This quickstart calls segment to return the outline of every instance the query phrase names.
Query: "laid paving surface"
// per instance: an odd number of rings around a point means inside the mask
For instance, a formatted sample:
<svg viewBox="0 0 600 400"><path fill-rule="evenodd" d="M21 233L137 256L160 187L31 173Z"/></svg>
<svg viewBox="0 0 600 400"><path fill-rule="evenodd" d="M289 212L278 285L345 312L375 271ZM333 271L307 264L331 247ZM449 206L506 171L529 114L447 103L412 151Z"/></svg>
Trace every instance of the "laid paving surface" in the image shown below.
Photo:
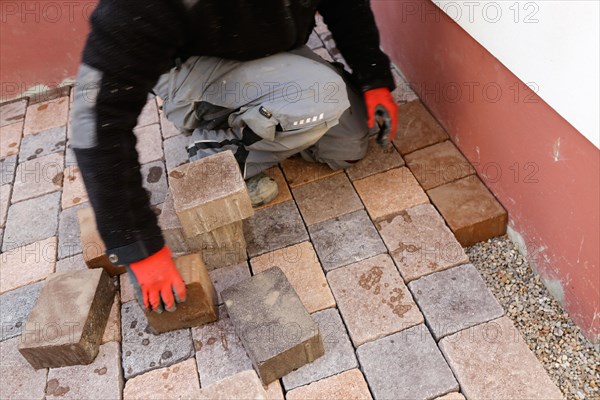
<svg viewBox="0 0 600 400"><path fill-rule="evenodd" d="M17 350L24 325L45 281L52 273L85 270L76 212L90 205L70 147L69 95L31 105L24 100L0 106L0 274L0 375L0 398L51 399L86 398L127 399L158 398L373 399L414 398L454 400L468 398L558 398L562 397L533 353L528 349L470 262L462 246L502 233L507 214L482 184L436 120L421 103L398 71L392 70L398 87L392 94L400 104L399 129L393 146L384 150L372 140L366 158L344 171L333 171L327 166L293 157L266 171L280 186L280 195L271 203L259 208L243 224L248 256L237 264L208 272L217 294L277 265L322 333L324 356L263 387L240 338L244 335L233 325L219 294L219 320L203 326L155 335L136 301L127 274L112 279L120 282L97 355L92 364L34 370ZM180 132L165 118L158 99L150 96L136 127L143 182L157 211L163 210L168 191L182 165L187 163L185 147L190 133ZM309 42L322 57L345 63L323 23L319 21ZM485 203L478 213L466 212L461 203ZM596 381L588 381L592 398ZM515 319L515 311L505 313Z"/></svg>

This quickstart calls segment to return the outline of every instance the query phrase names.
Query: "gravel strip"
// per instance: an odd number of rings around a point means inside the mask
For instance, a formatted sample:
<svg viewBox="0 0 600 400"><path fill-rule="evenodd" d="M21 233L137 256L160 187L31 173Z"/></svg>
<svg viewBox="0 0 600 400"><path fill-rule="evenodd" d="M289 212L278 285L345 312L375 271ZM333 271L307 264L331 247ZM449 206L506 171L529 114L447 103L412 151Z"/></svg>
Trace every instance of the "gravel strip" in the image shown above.
<svg viewBox="0 0 600 400"><path fill-rule="evenodd" d="M537 274L533 272L527 261L518 251L516 246L506 237L499 237L480 243L466 249L467 254L486 282L531 349L542 363L551 378L559 387L567 399L600 399L600 354L570 319L566 312L547 290Z"/></svg>

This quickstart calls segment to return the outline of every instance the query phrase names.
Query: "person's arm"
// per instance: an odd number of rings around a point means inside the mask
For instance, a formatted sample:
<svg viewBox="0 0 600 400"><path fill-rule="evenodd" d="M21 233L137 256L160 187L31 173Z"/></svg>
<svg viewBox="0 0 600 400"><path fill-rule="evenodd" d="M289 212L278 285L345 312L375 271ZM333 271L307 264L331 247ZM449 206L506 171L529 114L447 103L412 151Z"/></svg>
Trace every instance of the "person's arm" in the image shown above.
<svg viewBox="0 0 600 400"><path fill-rule="evenodd" d="M165 245L155 214L151 209L148 194L143 187L133 130L149 92L161 74L168 71L182 38L177 13L169 1L117 0L101 0L91 18L91 32L86 43L77 79L72 114L72 145L95 214L99 232L107 248L110 260L117 265L128 265L133 270L151 256L159 253ZM162 287L155 294L145 293L148 283L141 282L145 305L152 303L153 308L159 308L160 298L156 298ZM171 304L172 295L166 294L165 302ZM163 256L162 264L169 264ZM168 265L167 270L175 269Z"/></svg>

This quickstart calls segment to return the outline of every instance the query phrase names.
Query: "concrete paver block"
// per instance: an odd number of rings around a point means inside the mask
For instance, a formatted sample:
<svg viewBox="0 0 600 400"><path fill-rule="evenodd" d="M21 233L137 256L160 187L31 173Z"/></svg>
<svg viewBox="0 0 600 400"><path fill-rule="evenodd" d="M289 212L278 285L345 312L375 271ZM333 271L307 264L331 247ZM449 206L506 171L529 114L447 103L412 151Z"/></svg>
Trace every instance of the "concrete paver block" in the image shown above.
<svg viewBox="0 0 600 400"><path fill-rule="evenodd" d="M87 267L83 259L82 253L78 253L80 254L70 255L65 258L61 259L56 262L55 271L58 272L66 272L79 270L88 268Z"/></svg>
<svg viewBox="0 0 600 400"><path fill-rule="evenodd" d="M326 164L309 162L304 160L299 156L293 156L281 162L281 166L285 175L287 181L290 187L294 188L321 179L337 174L341 173L342 169L337 171L333 170Z"/></svg>
<svg viewBox="0 0 600 400"><path fill-rule="evenodd" d="M166 167L169 172L178 167L189 162L189 156L186 147L189 142L189 135L182 134L178 134L163 141Z"/></svg>
<svg viewBox="0 0 600 400"><path fill-rule="evenodd" d="M0 295L0 310L3 310L0 314L0 342L20 335L27 318L32 309L34 304L41 290L42 282L37 283L33 283Z"/></svg>
<svg viewBox="0 0 600 400"><path fill-rule="evenodd" d="M9 156L4 158L0 158L0 185L9 184L13 184L17 167L17 154Z"/></svg>
<svg viewBox="0 0 600 400"><path fill-rule="evenodd" d="M217 303L222 304L223 302L220 294L223 290L248 278L251 276L247 261L234 265L216 269L208 272L213 284L213 285L217 294Z"/></svg>
<svg viewBox="0 0 600 400"><path fill-rule="evenodd" d="M164 162L162 160L158 160L142 165L140 170L142 177L142 184L149 194L151 205L156 205L164 202L167 195L168 189L167 181Z"/></svg>
<svg viewBox="0 0 600 400"><path fill-rule="evenodd" d="M394 140L394 144L401 154L405 155L414 151L443 141L449 139L448 135L433 116L429 112L420 101L416 100L399 106L398 121L398 129Z"/></svg>
<svg viewBox="0 0 600 400"><path fill-rule="evenodd" d="M0 398L5 399L20 399L43 400L46 385L48 370L44 369L34 370L22 356L18 351L18 345L21 338L14 338L0 342L0 383Z"/></svg>
<svg viewBox="0 0 600 400"><path fill-rule="evenodd" d="M428 191L431 200L448 224L459 242L466 247L493 237L505 234L506 230L508 217L506 211L480 180L477 176L473 175L435 188Z"/></svg>
<svg viewBox="0 0 600 400"><path fill-rule="evenodd" d="M2 105L0 108L0 127L24 120L27 106L27 99L22 99L6 104Z"/></svg>
<svg viewBox="0 0 600 400"><path fill-rule="evenodd" d="M458 390L459 386L443 356L425 326L421 324L394 334L360 346L357 350L357 354L367 381L376 400L399 398L414 398L431 399Z"/></svg>
<svg viewBox="0 0 600 400"><path fill-rule="evenodd" d="M120 314L121 306L120 298L118 293L115 293L115 296L109 315L105 330L100 343L104 344L112 341L117 342L121 342L121 318Z"/></svg>
<svg viewBox="0 0 600 400"><path fill-rule="evenodd" d="M465 397L460 393L456 392L452 392L440 397L436 398L436 400L465 400Z"/></svg>
<svg viewBox="0 0 600 400"><path fill-rule="evenodd" d="M0 294L29 284L44 279L55 270L57 243L57 237L50 237L50 238L16 248L0 254Z"/></svg>
<svg viewBox="0 0 600 400"><path fill-rule="evenodd" d="M61 203L63 210L73 206L81 204L88 201L88 196L80 170L76 165L69 165L64 171L64 179L63 184L62 199Z"/></svg>
<svg viewBox="0 0 600 400"><path fill-rule="evenodd" d="M28 106L25 118L24 135L34 134L48 129L62 126L67 124L69 108L69 96L65 96L36 104L32 104Z"/></svg>
<svg viewBox="0 0 600 400"><path fill-rule="evenodd" d="M255 371L251 370L247 370L202 388L198 391L195 391L181 397L182 399L199 400L246 400L250 399L257 400L268 400L267 394L260 380Z"/></svg>
<svg viewBox="0 0 600 400"><path fill-rule="evenodd" d="M304 365L312 362L323 355L323 343L317 326L313 321L281 269L274 267L223 291L222 296L229 315L235 327L241 335L241 339L247 352L263 382L267 384Z"/></svg>
<svg viewBox="0 0 600 400"><path fill-rule="evenodd" d="M164 312L160 314L152 312L146 314L149 323L157 333L161 333L200 325L211 322L217 319L216 294L206 268L199 254L192 254L174 258L175 265L183 280L187 288L187 297L185 302L178 304L175 312Z"/></svg>
<svg viewBox="0 0 600 400"><path fill-rule="evenodd" d="M299 387L288 392L286 395L286 400L304 400L308 399L331 400L336 400L340 399L349 400L367 400L372 399L368 386L363 375L359 369L352 369L310 384L308 385Z"/></svg>
<svg viewBox="0 0 600 400"><path fill-rule="evenodd" d="M160 227L166 244L174 253L187 252L190 250L184 234L182 226L176 213L175 212L174 204L172 195L169 191L162 206L160 215L158 217L158 223Z"/></svg>
<svg viewBox="0 0 600 400"><path fill-rule="evenodd" d="M174 124L167 119L163 111L161 109L159 112L160 123L162 135L164 139L168 139L169 138L177 135L181 133Z"/></svg>
<svg viewBox="0 0 600 400"><path fill-rule="evenodd" d="M152 399L173 400L177 399L186 394L200 389L196 365L193 358L187 360L173 365L169 367L159 369L148 372L133 378L126 382L123 396L123 400L143 400Z"/></svg>
<svg viewBox="0 0 600 400"><path fill-rule="evenodd" d="M20 146L22 138L23 125L22 121L0 127L0 158L8 157L9 156L18 154L20 150Z"/></svg>
<svg viewBox="0 0 600 400"><path fill-rule="evenodd" d="M163 158L162 139L159 125L157 123L149 125L135 128L134 133L137 139L136 148L138 155L138 160L141 165L149 163Z"/></svg>
<svg viewBox="0 0 600 400"><path fill-rule="evenodd" d="M81 364L90 364L98 353L100 342L106 326L114 296L114 285L108 275L103 270L82 270L69 273L56 274L48 278L42 289L22 332L19 350L32 366L37 369L49 367L53 368Z"/></svg>
<svg viewBox="0 0 600 400"><path fill-rule="evenodd" d="M188 246L191 251L199 251L206 265L209 270L237 264L247 260L246 249L246 243L243 230L243 223L241 220L220 227L208 232L187 239Z"/></svg>
<svg viewBox="0 0 600 400"><path fill-rule="evenodd" d="M372 137L369 141L369 145L367 155L361 160L351 167L346 169L347 174L352 181L360 179L396 168L404 166L405 164L403 159L394 147L385 148L376 143L376 138Z"/></svg>
<svg viewBox="0 0 600 400"><path fill-rule="evenodd" d="M225 151L173 169L169 174L175 209L180 220L186 237L192 237L249 217L254 214L244 180L240 172L239 167L231 151Z"/></svg>
<svg viewBox="0 0 600 400"><path fill-rule="evenodd" d="M5 225L8 210L10 202L10 198L12 190L12 184L6 184L1 186L0 187L0 228L4 227Z"/></svg>
<svg viewBox="0 0 600 400"><path fill-rule="evenodd" d="M16 173L11 202L14 203L57 191L62 189L64 168L64 152L59 152L25 162L18 165Z"/></svg>
<svg viewBox="0 0 600 400"><path fill-rule="evenodd" d="M42 157L55 152L65 152L66 136L66 126L61 126L23 137L20 148L18 148L19 156L19 163L29 160Z"/></svg>
<svg viewBox="0 0 600 400"><path fill-rule="evenodd" d="M460 384L461 392L468 398L486 398L511 399L521 398L546 400L563 398L562 393L550 379L541 363L531 351L508 317L504 317L479 325L443 338L440 342L440 347Z"/></svg>
<svg viewBox="0 0 600 400"><path fill-rule="evenodd" d="M59 246L57 255L58 259L68 258L82 252L81 239L81 234L79 224L79 219L77 214L78 210L90 206L86 203L75 207L71 207L61 212L59 218L58 241Z"/></svg>
<svg viewBox="0 0 600 400"><path fill-rule="evenodd" d="M136 127L141 127L153 124L157 124L159 121L158 108L155 95L149 95L147 101L138 117L137 123Z"/></svg>

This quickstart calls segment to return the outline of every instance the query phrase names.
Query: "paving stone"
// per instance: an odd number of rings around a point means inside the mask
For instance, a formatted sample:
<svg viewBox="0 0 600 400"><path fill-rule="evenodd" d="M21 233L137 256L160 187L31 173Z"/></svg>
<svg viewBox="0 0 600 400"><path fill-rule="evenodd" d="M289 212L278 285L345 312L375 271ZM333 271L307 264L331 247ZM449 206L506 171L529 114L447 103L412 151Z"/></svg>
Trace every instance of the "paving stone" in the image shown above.
<svg viewBox="0 0 600 400"><path fill-rule="evenodd" d="M87 202L89 198L87 193L79 167L75 165L69 165L64 171L64 178L61 204L63 209L66 209L73 206Z"/></svg>
<svg viewBox="0 0 600 400"><path fill-rule="evenodd" d="M121 304L118 292L117 292L114 299L109 315L105 330L102 337L101 342L103 344L110 342L121 342L121 315L120 317Z"/></svg>
<svg viewBox="0 0 600 400"><path fill-rule="evenodd" d="M304 160L299 156L295 155L281 162L281 166L290 187L293 188L312 182L316 180L328 177L342 172L342 170L334 171L326 164L309 162Z"/></svg>
<svg viewBox="0 0 600 400"><path fill-rule="evenodd" d="M41 400L45 398L44 395L48 370L46 369L34 370L21 355L18 351L19 338L12 339L0 342L0 381L3 383L0 386L0 398L5 399L16 399Z"/></svg>
<svg viewBox="0 0 600 400"><path fill-rule="evenodd" d="M414 151L443 141L449 139L448 135L437 121L428 111L420 101L416 100L399 106L398 121L398 129L393 143L400 153L404 155Z"/></svg>
<svg viewBox="0 0 600 400"><path fill-rule="evenodd" d="M142 181L143 187L150 193L150 205L156 205L164 202L168 191L168 187L167 182L164 161L155 161L141 166Z"/></svg>
<svg viewBox="0 0 600 400"><path fill-rule="evenodd" d="M29 135L49 129L66 125L67 124L69 108L69 96L65 96L59 98L40 103L34 104L28 106L25 118L24 135Z"/></svg>
<svg viewBox="0 0 600 400"><path fill-rule="evenodd" d="M53 128L23 137L19 152L19 163L41 157L57 152L65 152L66 136L66 127L64 126Z"/></svg>
<svg viewBox="0 0 600 400"><path fill-rule="evenodd" d="M156 333L162 333L200 325L215 321L217 319L216 294L206 268L200 255L197 253L174 258L174 262L176 267L187 288L187 297L185 302L177 304L177 308L174 312L152 313L146 314L149 323Z"/></svg>
<svg viewBox="0 0 600 400"><path fill-rule="evenodd" d="M157 335L153 334L142 308L134 301L122 304L121 314L122 351L123 355L122 360L125 378L129 379L148 371L163 367L170 366L193 356L193 344L190 329L182 329Z"/></svg>
<svg viewBox="0 0 600 400"><path fill-rule="evenodd" d="M457 392L453 392L437 398L435 399L438 400L465 400L465 397L461 394Z"/></svg>
<svg viewBox="0 0 600 400"><path fill-rule="evenodd" d="M251 259L252 273L257 274L275 266L279 267L284 273L309 313L313 313L327 308L334 307L336 304L316 254L311 243L307 241L302 243L267 253Z"/></svg>
<svg viewBox="0 0 600 400"><path fill-rule="evenodd" d="M250 257L252 257L308 240L308 235L301 217L294 201L289 201L256 211L255 215L244 222L244 234L247 245L247 250Z"/></svg>
<svg viewBox="0 0 600 400"><path fill-rule="evenodd" d="M193 238L186 238L190 250L200 252L205 263L208 269L211 270L227 266L234 265L247 260L246 249L246 242L244 237L242 220L222 226L211 231L199 235Z"/></svg>
<svg viewBox="0 0 600 400"><path fill-rule="evenodd" d="M223 303L220 293L221 291L250 277L250 270L246 261L238 264L215 269L209 272L209 275L213 283L213 285L217 294L217 302L219 305Z"/></svg>
<svg viewBox="0 0 600 400"><path fill-rule="evenodd" d="M336 400L340 399L349 400L365 400L372 399L368 386L363 375L359 369L352 369L310 384L308 385L299 387L288 392L286 395L286 400L304 400L308 399L331 400Z"/></svg>
<svg viewBox="0 0 600 400"><path fill-rule="evenodd" d="M294 371L283 377L282 381L284 386L287 391L336 374L348 370L359 367L355 356L353 348L341 318L336 309L329 309L312 314L312 318L318 326L323 342L325 352L324 356Z"/></svg>
<svg viewBox="0 0 600 400"><path fill-rule="evenodd" d="M12 124L16 122L24 120L27 106L27 99L23 99L17 101L2 105L0 108L0 127Z"/></svg>
<svg viewBox="0 0 600 400"><path fill-rule="evenodd" d="M201 383L203 387L211 384L236 374L242 371L252 369L252 363L247 354L240 339L236 333L236 329L230 319L224 306L219 308L219 320L213 323L191 329L195 348L197 365Z"/></svg>
<svg viewBox="0 0 600 400"><path fill-rule="evenodd" d="M267 395L261 382L255 371L247 370L204 387L197 392L193 392L181 398L183 399L218 400L246 400L250 399L257 400L267 400Z"/></svg>
<svg viewBox="0 0 600 400"><path fill-rule="evenodd" d="M479 179L473 175L427 191L432 202L440 212L462 246L466 247L493 237L505 235L508 217L506 212L502 206Z"/></svg>
<svg viewBox="0 0 600 400"><path fill-rule="evenodd" d="M307 225L310 225L334 218L338 216L362 209L363 205L350 182L345 174L338 174L333 176L323 179L292 189L293 194L304 220Z"/></svg>
<svg viewBox="0 0 600 400"><path fill-rule="evenodd" d="M81 204L83 205L69 208L61 212L59 221L58 248L58 252L57 256L59 260L65 258L67 258L82 252L81 238L80 227L79 229L78 211L89 206L89 204Z"/></svg>
<svg viewBox="0 0 600 400"><path fill-rule="evenodd" d="M170 171L179 166L185 164L189 162L189 156L186 147L189 142L189 135L182 134L178 134L169 138L164 141L164 150L166 165L167 170Z"/></svg>
<svg viewBox="0 0 600 400"><path fill-rule="evenodd" d="M123 386L123 379L120 364L120 354L119 345L116 341L100 346L98 355L92 363L88 365L80 365L54 369L50 369L48 373L48 380L45 392L47 399L119 399Z"/></svg>
<svg viewBox="0 0 600 400"><path fill-rule="evenodd" d="M390 257L386 253L372 258L331 271L327 277L354 345L359 346L365 343L424 322L423 316L419 310Z"/></svg>
<svg viewBox="0 0 600 400"><path fill-rule="evenodd" d="M0 158L0 185L9 184L13 184L15 177L17 166L17 155L13 155L4 158Z"/></svg>
<svg viewBox="0 0 600 400"><path fill-rule="evenodd" d="M475 174L475 170L468 161L456 147L452 142L448 140L416 151L405 156L407 164L413 174L425 191L470 175Z"/></svg>
<svg viewBox="0 0 600 400"><path fill-rule="evenodd" d="M315 49L321 47L323 47L323 44L317 33L313 31L310 35L306 44L310 49Z"/></svg>
<svg viewBox="0 0 600 400"><path fill-rule="evenodd" d="M160 123L163 139L167 139L174 136L178 135L181 133L174 124L167 119L162 109L159 113Z"/></svg>
<svg viewBox="0 0 600 400"><path fill-rule="evenodd" d="M64 160L64 153L59 152L21 163L17 168L11 201L14 203L57 191L61 189L63 182Z"/></svg>
<svg viewBox="0 0 600 400"><path fill-rule="evenodd" d="M380 221L376 225L398 268L405 281L408 282L426 275L468 262L468 258L463 249L445 223L443 219L431 204L423 204L403 211L399 214Z"/></svg>
<svg viewBox="0 0 600 400"><path fill-rule="evenodd" d="M369 214L374 222L398 213L408 208L421 204L429 203L429 199L408 168L402 167L378 174L359 180L354 181L355 187L364 204Z"/></svg>
<svg viewBox="0 0 600 400"><path fill-rule="evenodd" d="M0 314L0 342L20 335L27 318L32 309L41 289L42 283L38 282L24 286L14 290L4 293L0 297L0 310L3 310Z"/></svg>
<svg viewBox="0 0 600 400"><path fill-rule="evenodd" d="M158 223L161 229L166 244L174 253L187 252L190 250L184 234L183 229L175 211L172 194L168 191L159 216L158 217Z"/></svg>
<svg viewBox="0 0 600 400"><path fill-rule="evenodd" d="M0 228L5 226L6 219L9 206L12 189L12 185L8 184L0 186Z"/></svg>
<svg viewBox="0 0 600 400"><path fill-rule="evenodd" d="M455 374L461 387L461 392L468 398L491 398L514 399L518 398L537 399L563 399L562 394L549 377L544 368L525 342L508 317L503 317L443 338L440 342L440 348Z"/></svg>
<svg viewBox="0 0 600 400"><path fill-rule="evenodd" d="M71 254L65 258L61 259L56 262L56 272L69 272L84 269L88 269L83 259L82 252L77 254Z"/></svg>
<svg viewBox="0 0 600 400"><path fill-rule="evenodd" d="M274 267L223 291L222 296L232 323L241 334L241 340L254 366L264 383L268 384L295 369L312 362L323 355L323 343L318 329L281 269Z"/></svg>
<svg viewBox="0 0 600 400"><path fill-rule="evenodd" d="M265 208L291 200L292 200L292 196L286 180L280 168L276 166L268 169L264 171L265 174L274 179L278 186L279 192L276 198L270 202L264 205L255 208L255 210Z"/></svg>
<svg viewBox="0 0 600 400"><path fill-rule="evenodd" d="M310 226L309 231L316 251L324 269L328 271L386 252L385 246L367 214L363 209L334 219Z"/></svg>
<svg viewBox="0 0 600 400"><path fill-rule="evenodd" d="M313 49L313 52L319 55L320 57L329 62L333 62L334 61L330 54L328 50L324 48L315 48L317 49Z"/></svg>
<svg viewBox="0 0 600 400"><path fill-rule="evenodd" d="M18 154L20 146L23 128L23 121L0 127L0 158Z"/></svg>
<svg viewBox="0 0 600 400"><path fill-rule="evenodd" d="M420 308L425 316L428 325L437 341L445 336L476 325L501 317L504 313L503 309L489 290L476 269L470 263L429 275L408 284Z"/></svg>
<svg viewBox="0 0 600 400"><path fill-rule="evenodd" d="M57 237L51 237L46 239L6 251L0 255L0 274L2 278L0 281L0 294L46 278L50 274L54 271L56 259L57 245Z"/></svg>
<svg viewBox="0 0 600 400"><path fill-rule="evenodd" d="M264 385L263 383L263 387L265 390L267 395L267 399L270 400L285 400L285 395L284 397L283 389L279 380L277 380L268 385Z"/></svg>
<svg viewBox="0 0 600 400"><path fill-rule="evenodd" d="M153 124L157 124L159 121L158 109L156 100L156 96L150 95L149 94L147 102L138 117L137 126L135 127L141 127Z"/></svg>
<svg viewBox="0 0 600 400"><path fill-rule="evenodd" d="M400 155L392 145L387 149L376 143L376 138L374 137L369 140L368 152L365 157L351 167L345 170L352 181L360 179L382 172L392 169L404 166L404 161Z"/></svg>
<svg viewBox="0 0 600 400"><path fill-rule="evenodd" d="M135 300L137 301L134 288L129 279L129 273L124 273L119 276L120 282L120 288L121 302L124 304L131 301Z"/></svg>
<svg viewBox="0 0 600 400"><path fill-rule="evenodd" d="M396 90L392 91L392 95L397 103L402 103L411 102L415 100L418 100L418 96L414 92L410 86L409 82L396 70L396 68L392 67L392 75L394 79L396 86Z"/></svg>
<svg viewBox="0 0 600 400"><path fill-rule="evenodd" d="M107 274L100 270L82 270L69 273L56 274L48 278L43 287L23 330L19 350L34 368L59 367L91 363L98 353L98 348L106 326L114 296L114 284Z"/></svg>
<svg viewBox="0 0 600 400"><path fill-rule="evenodd" d="M136 149L138 153L138 159L140 164L146 164L153 161L158 160L163 158L162 139L159 125L156 124L149 125L135 128L134 133L137 139Z"/></svg>
<svg viewBox="0 0 600 400"><path fill-rule="evenodd" d="M173 195L175 209L187 237L191 237L208 232L225 225L250 217L254 213L247 190L236 160L231 151L225 151L178 167L169 173L171 190Z"/></svg>
<svg viewBox="0 0 600 400"><path fill-rule="evenodd" d="M196 364L193 358L168 367L151 371L133 378L126 382L123 397L124 400L144 400L151 399L174 400L180 398L180 396L193 391L198 391L200 387L196 368Z"/></svg>
<svg viewBox="0 0 600 400"><path fill-rule="evenodd" d="M38 197L11 205L9 209L2 246L2 251L6 251L38 241L56 235L57 233L60 193L53 193ZM32 213L32 210L43 210L43 212L38 212ZM28 226L28 230L23 228Z"/></svg>
<svg viewBox="0 0 600 400"><path fill-rule="evenodd" d="M372 393L375 399L414 398L431 399L449 392L458 390L459 386L436 344L425 326L421 324L394 334L360 346L357 350L357 355Z"/></svg>

